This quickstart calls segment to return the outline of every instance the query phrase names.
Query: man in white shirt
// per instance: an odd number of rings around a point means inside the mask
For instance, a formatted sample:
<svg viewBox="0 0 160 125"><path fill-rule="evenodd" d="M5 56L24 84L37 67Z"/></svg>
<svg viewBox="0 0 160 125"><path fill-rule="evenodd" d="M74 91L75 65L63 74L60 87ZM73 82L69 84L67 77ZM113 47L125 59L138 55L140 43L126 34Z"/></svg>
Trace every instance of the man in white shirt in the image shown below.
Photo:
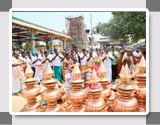
<svg viewBox="0 0 160 125"><path fill-rule="evenodd" d="M35 72L35 68L33 64L32 65L33 55L32 57L30 51L27 51L27 63L30 64L33 71L34 72L33 76L34 78Z"/></svg>
<svg viewBox="0 0 160 125"><path fill-rule="evenodd" d="M89 50L87 48L86 53L88 56L89 54Z"/></svg>
<svg viewBox="0 0 160 125"><path fill-rule="evenodd" d="M77 47L75 47L74 50L74 54L75 64L76 62L80 63L80 61L79 52Z"/></svg>
<svg viewBox="0 0 160 125"><path fill-rule="evenodd" d="M74 56L74 57L77 63L78 62L79 64L79 53L76 53L75 51Z"/></svg>
<svg viewBox="0 0 160 125"><path fill-rule="evenodd" d="M133 54L136 58L140 58L141 54L141 52L138 48L135 52L133 48Z"/></svg>
<svg viewBox="0 0 160 125"><path fill-rule="evenodd" d="M25 51L21 52L21 53L19 57L19 59L23 61L23 62L27 62L26 52Z"/></svg>
<svg viewBox="0 0 160 125"><path fill-rule="evenodd" d="M33 77L38 78L41 80L43 79L43 72L42 67L43 69L42 63L40 57L39 57L37 52L36 52L32 62L33 66L34 64L35 70L35 76Z"/></svg>
<svg viewBox="0 0 160 125"><path fill-rule="evenodd" d="M23 62L25 63L22 65L24 73L27 66L27 59L26 52L24 50L22 53L21 51L21 56L19 56L19 59Z"/></svg>
<svg viewBox="0 0 160 125"><path fill-rule="evenodd" d="M53 55L54 54L50 54L49 50L48 52L48 56L50 65L53 71L54 71L52 61L51 62Z"/></svg>
<svg viewBox="0 0 160 125"><path fill-rule="evenodd" d="M133 55L137 58L139 58L139 56L137 52L135 51L134 50Z"/></svg>
<svg viewBox="0 0 160 125"><path fill-rule="evenodd" d="M83 75L83 71L87 69L88 68L87 64L87 60L89 57L86 53L85 51L87 50L83 49L82 48L82 53L80 54L81 66L81 71Z"/></svg>
<svg viewBox="0 0 160 125"><path fill-rule="evenodd" d="M18 52L14 52L13 54L12 61L12 93L18 95L19 95L19 91L20 93L22 89L22 80L24 77L24 72L22 70L22 65L25 63L23 62L19 59L19 53Z"/></svg>
<svg viewBox="0 0 160 125"><path fill-rule="evenodd" d="M103 58L104 65L106 69L106 73L105 77L109 77L111 82L112 80L112 63L113 57L111 53L110 54L109 50L106 49L104 54L103 55L102 60Z"/></svg>
<svg viewBox="0 0 160 125"><path fill-rule="evenodd" d="M77 59L75 58L75 54L74 50L71 50L71 58L74 64L77 62Z"/></svg>
<svg viewBox="0 0 160 125"><path fill-rule="evenodd" d="M45 80L46 78L46 72L47 66L49 62L48 52L46 51L45 50L44 55L42 58L43 70L43 76Z"/></svg>
<svg viewBox="0 0 160 125"><path fill-rule="evenodd" d="M61 60L61 64L62 76L63 80L65 80L65 71L63 67L63 63L66 57L66 51L63 51L61 55L61 57L64 59Z"/></svg>
<svg viewBox="0 0 160 125"><path fill-rule="evenodd" d="M61 68L61 63L63 60L63 59L62 55L58 53L57 49L54 49L54 53L52 57L53 57L52 60L51 60L54 67L54 75L55 73L54 79L55 77L58 81L59 79L60 84L62 81L61 73L62 75Z"/></svg>
<svg viewBox="0 0 160 125"><path fill-rule="evenodd" d="M42 49L40 49L40 52L38 57L41 59L43 58L44 54Z"/></svg>
<svg viewBox="0 0 160 125"><path fill-rule="evenodd" d="M92 57L94 58L98 56L96 52L95 53L93 48L90 48L90 52L92 52Z"/></svg>
<svg viewBox="0 0 160 125"><path fill-rule="evenodd" d="M27 54L24 50L22 53L21 51L21 56L18 58L23 62L25 63L22 65L23 70L24 74L27 67L28 61ZM26 79L25 76L22 80L22 88L23 90L26 86L23 84L25 79Z"/></svg>

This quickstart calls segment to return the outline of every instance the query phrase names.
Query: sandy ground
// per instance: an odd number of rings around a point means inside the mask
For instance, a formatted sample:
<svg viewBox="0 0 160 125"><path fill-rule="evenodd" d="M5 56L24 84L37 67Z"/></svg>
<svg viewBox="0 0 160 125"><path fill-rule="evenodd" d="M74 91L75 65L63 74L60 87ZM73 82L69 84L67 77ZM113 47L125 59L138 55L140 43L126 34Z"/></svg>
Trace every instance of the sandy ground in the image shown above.
<svg viewBox="0 0 160 125"><path fill-rule="evenodd" d="M12 112L19 112L27 102L27 99L22 98L21 95L19 96L12 96ZM44 86L40 85L41 89L41 93L44 89L46 89ZM38 102L39 101L41 100L41 96L39 95L37 98Z"/></svg>

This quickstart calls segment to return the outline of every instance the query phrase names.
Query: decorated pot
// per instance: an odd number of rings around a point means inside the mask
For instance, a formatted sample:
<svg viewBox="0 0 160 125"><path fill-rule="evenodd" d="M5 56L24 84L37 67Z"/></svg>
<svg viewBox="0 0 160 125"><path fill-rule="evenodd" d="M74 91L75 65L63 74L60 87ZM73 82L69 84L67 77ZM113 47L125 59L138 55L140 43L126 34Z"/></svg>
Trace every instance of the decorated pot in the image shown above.
<svg viewBox="0 0 160 125"><path fill-rule="evenodd" d="M82 101L86 98L87 94L87 93L86 89L82 89L82 85L84 81L85 80L80 79L82 80L71 80L71 84L72 88L69 92L68 90L67 97L72 103L71 106L68 110L70 112L85 112L86 110L85 111L85 107L86 106L82 105Z"/></svg>
<svg viewBox="0 0 160 125"><path fill-rule="evenodd" d="M136 112L138 107L138 102L136 98L131 96L131 95L135 90L135 85L128 83L122 83L117 86L117 90L119 93L120 94L116 96L113 101L113 105L115 109L116 112Z"/></svg>

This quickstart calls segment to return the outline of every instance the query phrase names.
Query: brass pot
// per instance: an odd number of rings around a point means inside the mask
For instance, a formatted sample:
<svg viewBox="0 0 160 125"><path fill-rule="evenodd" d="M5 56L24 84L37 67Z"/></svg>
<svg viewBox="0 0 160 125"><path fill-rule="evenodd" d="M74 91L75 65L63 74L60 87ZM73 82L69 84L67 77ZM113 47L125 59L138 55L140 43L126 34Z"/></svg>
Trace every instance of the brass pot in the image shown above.
<svg viewBox="0 0 160 125"><path fill-rule="evenodd" d="M99 81L101 83L102 89L101 96L104 100L106 102L106 106L104 110L102 111L104 112L108 112L109 111L109 107L110 107L107 101L108 98L109 100L110 95L111 97L112 92L108 85L110 84L108 79L106 78L104 78Z"/></svg>
<svg viewBox="0 0 160 125"><path fill-rule="evenodd" d="M106 106L106 103L103 98L100 97L101 91L101 89L89 89L90 98L86 101L86 108L87 112L102 112Z"/></svg>
<svg viewBox="0 0 160 125"><path fill-rule="evenodd" d="M146 102L146 85L144 84L138 84L138 89L136 93L136 97L138 101L142 102Z"/></svg>
<svg viewBox="0 0 160 125"><path fill-rule="evenodd" d="M57 104L57 101L60 97L61 99L62 94L60 90L55 88L57 80L52 78L48 80L44 80L44 85L47 89L42 92L41 97L45 102L48 102L48 104L43 110L43 112L60 112L64 110L62 108L61 105Z"/></svg>
<svg viewBox="0 0 160 125"><path fill-rule="evenodd" d="M41 95L41 98L46 102L53 102L58 100L61 96L61 91L58 89L53 88L49 88L45 90L44 90Z"/></svg>
<svg viewBox="0 0 160 125"><path fill-rule="evenodd" d="M78 90L73 89L71 90L67 93L67 97L69 98L71 102L82 102L85 98L87 94L88 93L84 90L78 89L80 90L76 89Z"/></svg>
<svg viewBox="0 0 160 125"><path fill-rule="evenodd" d="M30 86L26 87L26 88L22 90L21 95L23 98L28 99L32 99L36 97L40 94L40 88L36 86Z"/></svg>
<svg viewBox="0 0 160 125"><path fill-rule="evenodd" d="M41 105L41 103L37 101L36 97L40 94L40 88L36 86L35 85L36 81L37 83L37 79L33 78L29 78L25 80L24 83L26 87L26 88L22 90L21 95L23 98L28 99L27 103L28 101L28 103L24 105L23 109L21 109L21 112L40 112L42 110Z"/></svg>
<svg viewBox="0 0 160 125"><path fill-rule="evenodd" d="M108 80L104 78L104 79L99 81L101 84L102 88L101 97L105 100L109 98L111 96L112 92L110 88L108 87L109 83Z"/></svg>
<svg viewBox="0 0 160 125"><path fill-rule="evenodd" d="M82 85L84 81L85 80L72 80L71 83L72 88L67 94L67 98L72 102L71 106L68 111L71 112L85 112L86 110L85 111L85 107L86 106L82 105L82 101L86 98L87 94L87 93L86 89L82 89Z"/></svg>
<svg viewBox="0 0 160 125"><path fill-rule="evenodd" d="M87 94L87 95L84 101L85 101L86 104L86 101L90 98L89 91L89 82L87 80L86 85L86 86L85 90Z"/></svg>
<svg viewBox="0 0 160 125"><path fill-rule="evenodd" d="M138 74L137 72L136 78L138 82L138 83L137 87L138 85L138 89L136 93L136 97L138 101L139 105L137 111L140 112L145 112L146 110L146 74L143 72L139 72Z"/></svg>
<svg viewBox="0 0 160 125"><path fill-rule="evenodd" d="M86 109L84 104L83 106L81 102L74 102L73 104L72 102L72 106L66 111L71 112L86 112Z"/></svg>
<svg viewBox="0 0 160 125"><path fill-rule="evenodd" d="M136 100L137 99L131 96L130 97L116 96L113 101L114 109L115 107L116 112L135 112L137 109L138 105L138 101Z"/></svg>
<svg viewBox="0 0 160 125"><path fill-rule="evenodd" d="M131 94L135 91L135 87L136 88L134 84L128 83L124 83L122 82L121 84L117 85L117 91L118 91L120 95L118 95L114 98L113 103L114 108L116 111L117 112L136 112L138 107L138 102L136 98L131 96Z"/></svg>
<svg viewBox="0 0 160 125"><path fill-rule="evenodd" d="M146 112L146 103L141 102L137 102L139 103L137 110L137 112Z"/></svg>
<svg viewBox="0 0 160 125"><path fill-rule="evenodd" d="M62 105L57 104L57 101L53 101L55 102L48 102L48 104L43 110L43 112L62 112L63 110L61 106Z"/></svg>
<svg viewBox="0 0 160 125"><path fill-rule="evenodd" d="M105 77L106 72L98 72L99 76L100 79Z"/></svg>
<svg viewBox="0 0 160 125"><path fill-rule="evenodd" d="M41 104L39 101L38 103L36 99L37 98L28 100L28 103L24 105L24 108L20 111L23 112L39 112L43 109L41 108Z"/></svg>

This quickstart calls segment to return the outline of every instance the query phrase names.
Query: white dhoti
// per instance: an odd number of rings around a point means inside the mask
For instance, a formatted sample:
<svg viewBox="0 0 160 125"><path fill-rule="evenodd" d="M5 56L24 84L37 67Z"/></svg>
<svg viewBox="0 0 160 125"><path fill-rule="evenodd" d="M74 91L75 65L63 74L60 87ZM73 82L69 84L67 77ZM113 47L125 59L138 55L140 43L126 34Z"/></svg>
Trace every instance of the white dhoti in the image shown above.
<svg viewBox="0 0 160 125"><path fill-rule="evenodd" d="M40 67L35 67L35 74L34 78L39 78L41 81L43 78L43 69L39 68Z"/></svg>
<svg viewBox="0 0 160 125"><path fill-rule="evenodd" d="M104 64L106 71L106 75L104 76L110 78L110 81L112 81L112 60L110 60L114 58L113 57L111 53L109 52L110 53L105 53L103 56L103 60L105 57Z"/></svg>
<svg viewBox="0 0 160 125"><path fill-rule="evenodd" d="M112 80L112 70L111 66L105 66L107 72L106 73L105 77L109 77L111 82Z"/></svg>
<svg viewBox="0 0 160 125"><path fill-rule="evenodd" d="M26 77L25 77L23 78L22 79L22 89L26 88L25 84L24 83L25 79L26 81Z"/></svg>
<svg viewBox="0 0 160 125"><path fill-rule="evenodd" d="M16 66L12 66L12 93L17 93L21 91L22 89L22 80L24 77L24 72L22 66L18 65ZM20 64L21 61L17 59L14 57L12 57L12 64Z"/></svg>
<svg viewBox="0 0 160 125"><path fill-rule="evenodd" d="M18 77L17 79L13 79L12 82L12 93L18 93L21 89L21 81Z"/></svg>
<svg viewBox="0 0 160 125"><path fill-rule="evenodd" d="M69 70L65 70L65 88L68 92L69 89L71 89L70 81L72 76L71 72Z"/></svg>

